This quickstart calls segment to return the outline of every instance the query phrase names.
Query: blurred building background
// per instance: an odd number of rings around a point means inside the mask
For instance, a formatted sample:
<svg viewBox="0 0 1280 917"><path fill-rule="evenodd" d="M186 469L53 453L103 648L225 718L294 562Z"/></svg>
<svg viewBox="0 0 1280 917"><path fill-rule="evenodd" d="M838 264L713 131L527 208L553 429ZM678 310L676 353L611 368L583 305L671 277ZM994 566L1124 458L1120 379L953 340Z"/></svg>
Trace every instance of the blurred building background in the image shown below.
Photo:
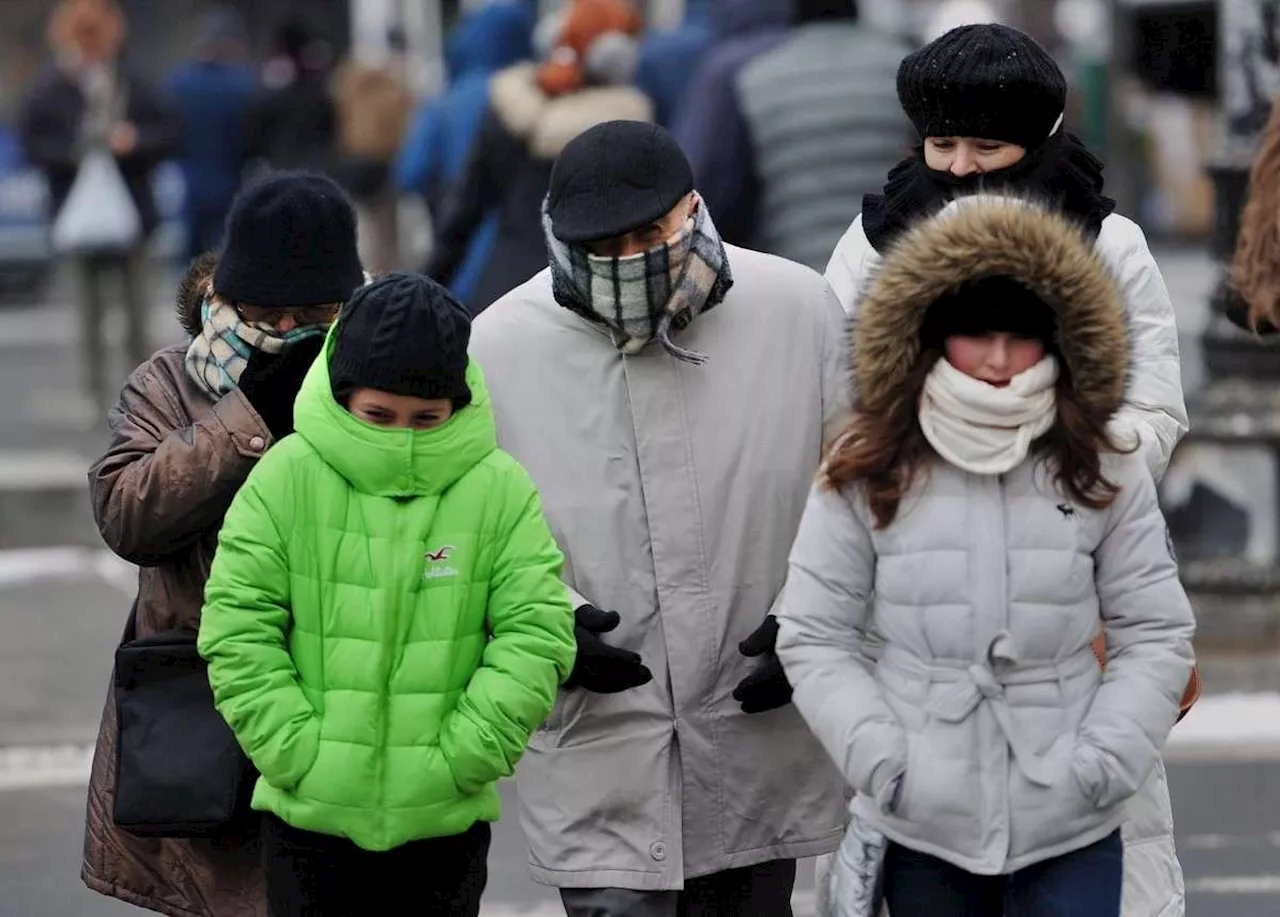
<svg viewBox="0 0 1280 917"><path fill-rule="evenodd" d="M1203 169L1215 142L1215 111L1225 92L1246 93L1247 87L1220 87L1218 77L1219 7L1233 0L861 0L863 18L923 42L958 22L997 18L1026 29L1057 54L1073 82L1072 111L1069 118L1093 149L1107 150L1109 185L1125 212L1136 214L1152 236L1205 239L1212 225L1212 189ZM316 37L316 52L335 62L350 54L371 62L386 57L390 31L397 28L405 38L407 75L414 93L422 99L446 88L444 38L461 13L476 3L443 0L234 0L220 5L237 9L248 27L252 59L265 59L275 28L289 19L305 23ZM12 130L15 112L24 93L48 61L45 27L55 0L5 0L0 46L0 257L11 262L8 283L21 285L39 271L40 234L31 232L44 205L39 180L23 167ZM190 52L201 13L215 5L207 0L120 0L129 22L128 63L145 76L158 81ZM646 14L651 30L673 29L704 12L706 0L646 0ZM163 206L170 216L180 207L181 187L170 169L159 176ZM1259 37L1260 56L1275 63L1280 57L1273 31L1263 28ZM182 249L171 228L156 244L168 252ZM539 14L553 10L560 0L531 0Z"/></svg>

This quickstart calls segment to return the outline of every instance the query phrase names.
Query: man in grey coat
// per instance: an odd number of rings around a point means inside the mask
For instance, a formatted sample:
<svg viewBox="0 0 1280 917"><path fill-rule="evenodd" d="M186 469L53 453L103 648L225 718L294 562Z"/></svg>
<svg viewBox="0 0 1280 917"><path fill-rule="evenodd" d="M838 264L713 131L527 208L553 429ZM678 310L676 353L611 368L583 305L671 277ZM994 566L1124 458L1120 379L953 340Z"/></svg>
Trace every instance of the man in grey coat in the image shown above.
<svg viewBox="0 0 1280 917"><path fill-rule="evenodd" d="M842 780L790 704L790 688L773 651L778 603L790 547L827 437L847 414L842 308L824 279L806 267L723 244L695 191L690 164L665 129L637 122L608 122L584 133L566 147L555 166L543 212L551 266L492 305L475 323L471 349L487 375L502 445L531 473L566 561L564 576L578 610L579 661L553 713L533 738L517 775L533 877L559 889L569 917L671 917L708 914L789 915L796 859L832 851L843 833Z"/></svg>

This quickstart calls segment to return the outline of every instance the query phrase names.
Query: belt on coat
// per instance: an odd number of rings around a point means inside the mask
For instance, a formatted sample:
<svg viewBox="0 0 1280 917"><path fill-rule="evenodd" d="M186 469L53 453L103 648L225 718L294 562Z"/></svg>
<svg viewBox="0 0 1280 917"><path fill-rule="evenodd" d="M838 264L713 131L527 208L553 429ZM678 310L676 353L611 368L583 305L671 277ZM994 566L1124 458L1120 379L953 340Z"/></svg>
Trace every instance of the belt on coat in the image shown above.
<svg viewBox="0 0 1280 917"><path fill-rule="evenodd" d="M1096 660L1087 645L1066 660L1016 666L999 671L988 664L968 663L961 661L928 663L906 650L886 644L879 663L910 677L926 679L931 683L953 684L956 689L926 703L922 710L946 723L960 723L969 717L984 702L992 714L1011 750L1015 764L1029 781L1041 787L1050 787L1060 776L1047 760L1033 751L1014 727L1005 695L1005 687L1063 682L1098 668Z"/></svg>

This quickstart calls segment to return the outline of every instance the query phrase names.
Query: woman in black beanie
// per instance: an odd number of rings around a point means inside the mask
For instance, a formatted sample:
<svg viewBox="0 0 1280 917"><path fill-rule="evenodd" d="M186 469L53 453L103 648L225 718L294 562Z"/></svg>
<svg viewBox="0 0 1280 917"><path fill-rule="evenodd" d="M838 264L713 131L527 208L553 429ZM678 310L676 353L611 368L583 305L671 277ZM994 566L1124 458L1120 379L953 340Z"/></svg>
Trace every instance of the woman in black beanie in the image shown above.
<svg viewBox="0 0 1280 917"><path fill-rule="evenodd" d="M1104 261L1119 286L1128 320L1132 360L1125 403L1112 421L1113 432L1124 438L1136 437L1150 470L1158 481L1177 442L1187 430L1175 315L1164 283L1139 226L1114 212L1115 202L1103 195L1103 164L1063 127L1067 82L1054 59L1027 34L1000 24L959 26L902 60L897 85L900 103L921 137L915 153L891 170L882 193L865 197L862 211L836 247L825 274L849 314L856 314L858 301L884 256L906 230L964 196L979 192L1012 195L1065 214L1095 242L1094 251ZM1125 836L1124 917L1163 917L1184 914L1182 872L1175 853L1170 802L1162 764L1130 804Z"/></svg>
<svg viewBox="0 0 1280 917"><path fill-rule="evenodd" d="M357 254L356 216L340 187L321 175L280 172L241 191L233 202L222 250L193 261L178 291L176 313L188 340L159 350L130 375L109 415L110 443L89 472L92 505L101 536L116 554L140 568L134 612L139 639L175 629L197 630L219 529L236 493L263 455L293 431L293 401L338 309L366 279ZM265 917L266 900L256 821L215 838L136 836L115 823L118 720L113 694L106 705L90 777L82 879L94 891L172 917Z"/></svg>
<svg viewBox="0 0 1280 917"><path fill-rule="evenodd" d="M848 312L854 313L861 291L882 257L906 229L960 197L979 192L1013 195L1066 215L1095 242L1095 252L1106 261L1120 283L1130 321L1135 367L1127 404L1116 422L1138 436L1153 476L1161 477L1174 447L1187 430L1174 311L1161 275L1139 226L1114 212L1115 202L1103 194L1103 164L1063 127L1067 83L1055 60L1028 35L999 23L960 26L903 59L896 81L900 103L919 133L920 143L914 153L891 170L882 193L864 197L862 212L835 248L825 274Z"/></svg>

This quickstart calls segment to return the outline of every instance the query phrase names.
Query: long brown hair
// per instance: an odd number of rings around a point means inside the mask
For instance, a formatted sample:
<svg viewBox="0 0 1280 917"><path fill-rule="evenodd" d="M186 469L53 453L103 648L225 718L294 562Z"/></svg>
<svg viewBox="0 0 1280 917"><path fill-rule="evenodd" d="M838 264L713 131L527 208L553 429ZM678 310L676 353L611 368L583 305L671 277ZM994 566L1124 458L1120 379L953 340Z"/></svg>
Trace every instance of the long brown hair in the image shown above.
<svg viewBox="0 0 1280 917"><path fill-rule="evenodd" d="M927 377L942 354L934 349L924 350L885 409L874 412L857 410L845 434L835 441L821 472L820 484L831 491L861 485L877 528L884 529L895 520L901 503L921 472L925 472L937 457L920 427L917 407ZM1101 468L1102 452L1133 452L1136 445L1124 449L1114 442L1106 428L1108 417L1078 402L1070 368L1060 359L1060 373L1056 386L1057 414L1053 427L1032 446L1036 454L1052 471L1054 480L1076 504L1095 509L1107 508L1119 494L1119 487L1105 477Z"/></svg>
<svg viewBox="0 0 1280 917"><path fill-rule="evenodd" d="M1255 331L1266 324L1280 327L1280 105L1273 105L1260 149L1251 169L1248 199L1242 214L1237 244L1230 270L1230 280L1248 306L1248 325Z"/></svg>

